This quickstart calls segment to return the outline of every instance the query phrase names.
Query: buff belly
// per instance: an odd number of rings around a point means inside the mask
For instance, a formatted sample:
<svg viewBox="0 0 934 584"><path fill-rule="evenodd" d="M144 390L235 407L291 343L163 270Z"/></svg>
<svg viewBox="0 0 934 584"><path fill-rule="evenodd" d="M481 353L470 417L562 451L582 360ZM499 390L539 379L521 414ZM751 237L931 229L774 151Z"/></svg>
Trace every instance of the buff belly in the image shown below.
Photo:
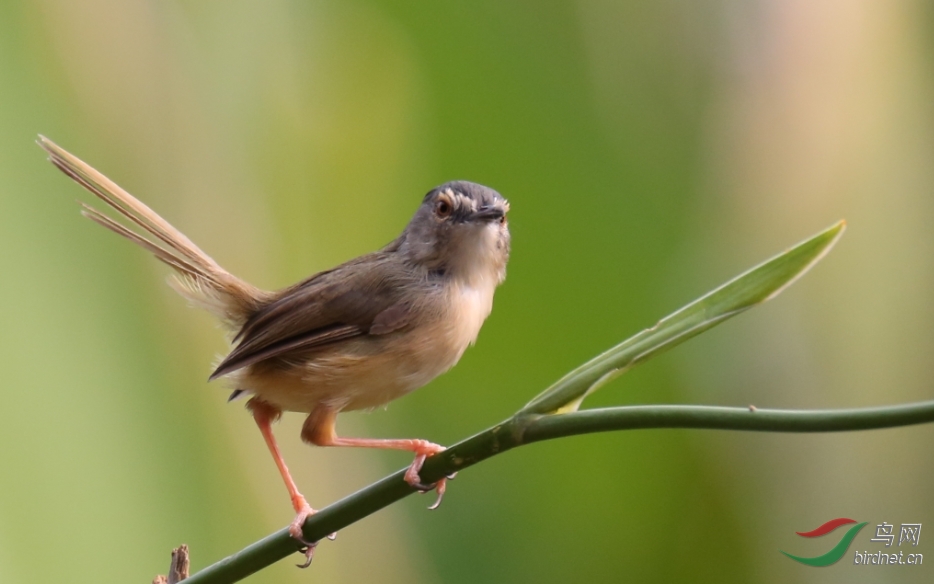
<svg viewBox="0 0 934 584"><path fill-rule="evenodd" d="M391 336L375 339L368 338L341 344L339 350L322 351L301 365L284 367L254 367L244 375L240 383L261 399L282 410L309 413L321 406L337 411L367 409L381 406L424 385L454 365L463 351L439 347L434 350L420 351L400 351L392 349Z"/></svg>
<svg viewBox="0 0 934 584"><path fill-rule="evenodd" d="M487 290L454 285L439 304L446 308L436 312L437 317L428 323L423 322L411 329L377 336L366 336L325 347L291 363L259 363L231 376L237 388L244 389L281 410L309 413L322 406L335 411L370 409L384 405L426 384L455 365L468 346L473 343L492 306L493 285Z"/></svg>

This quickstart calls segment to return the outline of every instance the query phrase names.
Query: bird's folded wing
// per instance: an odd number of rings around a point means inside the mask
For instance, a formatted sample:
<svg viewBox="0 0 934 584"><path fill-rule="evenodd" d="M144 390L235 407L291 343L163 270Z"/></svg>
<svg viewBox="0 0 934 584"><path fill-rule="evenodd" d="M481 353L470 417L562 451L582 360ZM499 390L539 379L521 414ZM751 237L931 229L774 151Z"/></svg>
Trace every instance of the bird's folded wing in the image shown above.
<svg viewBox="0 0 934 584"><path fill-rule="evenodd" d="M404 299L405 282L400 282L380 251L353 260L332 270L318 274L297 285L282 291L275 299L259 310L247 321L235 339L239 343L210 376L211 380L250 365L272 358L284 358L291 354L360 336L387 334L405 327L409 322L408 306Z"/></svg>

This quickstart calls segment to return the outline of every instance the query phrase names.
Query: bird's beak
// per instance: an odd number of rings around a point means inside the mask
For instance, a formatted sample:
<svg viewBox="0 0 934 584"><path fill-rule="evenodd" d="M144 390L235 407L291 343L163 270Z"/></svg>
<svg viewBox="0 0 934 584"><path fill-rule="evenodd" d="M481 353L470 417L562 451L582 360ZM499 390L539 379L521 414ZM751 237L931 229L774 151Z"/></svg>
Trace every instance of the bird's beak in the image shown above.
<svg viewBox="0 0 934 584"><path fill-rule="evenodd" d="M505 215L505 211L502 207L486 206L484 207L480 207L478 210L471 214L470 219L480 221L492 221L501 219Z"/></svg>

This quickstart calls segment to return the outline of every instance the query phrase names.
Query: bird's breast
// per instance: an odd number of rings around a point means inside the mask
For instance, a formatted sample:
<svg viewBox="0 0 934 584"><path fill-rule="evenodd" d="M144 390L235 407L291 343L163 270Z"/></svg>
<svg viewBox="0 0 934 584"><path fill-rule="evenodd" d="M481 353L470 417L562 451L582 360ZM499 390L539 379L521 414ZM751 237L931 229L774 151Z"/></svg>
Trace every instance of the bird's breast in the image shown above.
<svg viewBox="0 0 934 584"><path fill-rule="evenodd" d="M461 353L469 345L474 343L485 320L491 314L494 289L494 285L474 285L455 283L450 292L450 312L449 316L450 328L449 334L453 343L459 346Z"/></svg>
<svg viewBox="0 0 934 584"><path fill-rule="evenodd" d="M479 287L455 282L448 285L440 299L441 308L434 317L409 331L402 344L408 345L411 350L409 356L414 366L410 376L412 390L427 383L456 364L468 346L474 343L485 320L492 310L493 287Z"/></svg>

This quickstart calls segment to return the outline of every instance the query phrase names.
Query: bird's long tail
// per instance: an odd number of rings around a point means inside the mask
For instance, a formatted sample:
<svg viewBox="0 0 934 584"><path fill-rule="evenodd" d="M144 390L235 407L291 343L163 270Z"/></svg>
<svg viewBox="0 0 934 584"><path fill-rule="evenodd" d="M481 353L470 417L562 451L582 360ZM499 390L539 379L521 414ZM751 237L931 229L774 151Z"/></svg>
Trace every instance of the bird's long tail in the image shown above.
<svg viewBox="0 0 934 584"><path fill-rule="evenodd" d="M173 268L177 273L170 282L177 291L191 302L206 309L235 330L239 329L269 295L226 271L182 233L144 204L96 170L43 136L39 136L38 143L49 155L50 161L62 171L142 230L142 234L120 223L87 204L81 203L83 215L151 252L155 257Z"/></svg>

